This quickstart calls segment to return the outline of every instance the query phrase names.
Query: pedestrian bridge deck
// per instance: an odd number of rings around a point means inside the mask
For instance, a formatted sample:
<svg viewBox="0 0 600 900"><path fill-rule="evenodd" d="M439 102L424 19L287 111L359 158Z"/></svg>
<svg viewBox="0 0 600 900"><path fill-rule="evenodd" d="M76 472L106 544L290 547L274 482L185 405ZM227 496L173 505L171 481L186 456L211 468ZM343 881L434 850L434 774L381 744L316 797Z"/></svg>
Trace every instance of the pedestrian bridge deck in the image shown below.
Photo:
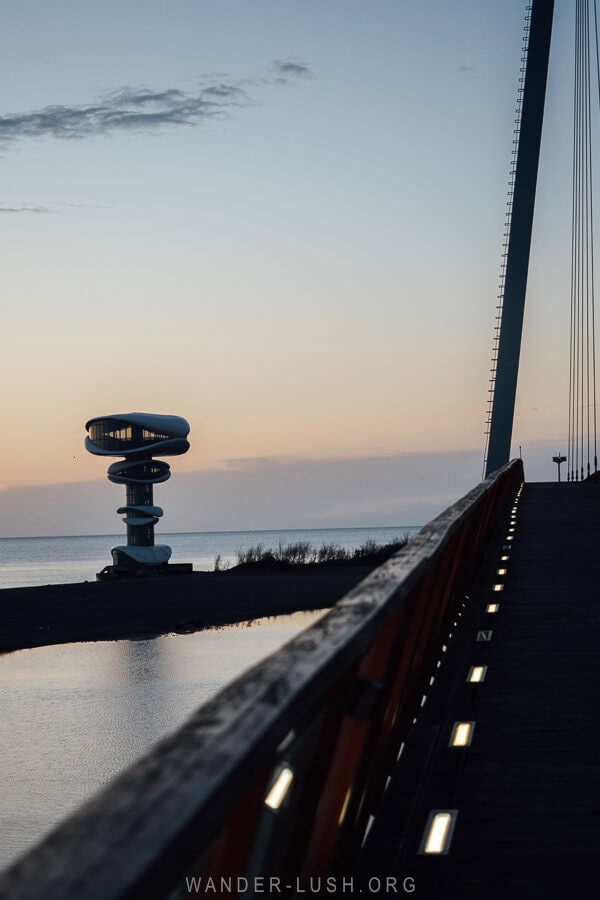
<svg viewBox="0 0 600 900"><path fill-rule="evenodd" d="M514 537L503 530L469 599L422 712L414 726L363 849L356 874L396 877L399 890L405 877L414 878L418 895L445 898L510 898L596 897L600 881L599 824L600 818L600 666L598 647L600 632L600 486L588 483L554 484L525 484L517 507ZM448 852L434 857L419 853L426 822L432 810L456 810L456 819ZM460 748L448 747L453 726L456 721L475 722L471 745ZM466 680L473 665L488 666L484 682L472 684ZM498 612L486 612L489 603L499 603ZM481 631L490 632L488 641L477 638ZM495 583L503 583L502 591L492 590Z"/></svg>

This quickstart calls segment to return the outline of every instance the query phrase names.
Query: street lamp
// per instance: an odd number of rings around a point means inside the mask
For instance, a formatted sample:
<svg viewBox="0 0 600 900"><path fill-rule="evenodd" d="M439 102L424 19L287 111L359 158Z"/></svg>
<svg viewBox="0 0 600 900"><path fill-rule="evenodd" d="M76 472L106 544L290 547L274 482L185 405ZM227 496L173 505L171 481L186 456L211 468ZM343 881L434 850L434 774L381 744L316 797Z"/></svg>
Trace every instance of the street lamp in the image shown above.
<svg viewBox="0 0 600 900"><path fill-rule="evenodd" d="M566 457L559 454L559 455L553 457L553 462L557 463L558 471L558 480L559 484L561 482L560 471L560 464L566 461Z"/></svg>

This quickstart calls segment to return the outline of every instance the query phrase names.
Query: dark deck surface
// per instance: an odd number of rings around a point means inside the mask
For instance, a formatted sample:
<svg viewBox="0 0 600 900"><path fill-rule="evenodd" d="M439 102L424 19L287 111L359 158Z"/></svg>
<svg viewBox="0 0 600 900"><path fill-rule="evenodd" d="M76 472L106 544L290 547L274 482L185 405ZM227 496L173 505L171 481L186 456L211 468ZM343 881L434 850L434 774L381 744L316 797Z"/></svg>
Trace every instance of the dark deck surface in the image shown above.
<svg viewBox="0 0 600 900"><path fill-rule="evenodd" d="M526 484L518 507L516 531L505 578L494 577L502 550L498 543L478 585L470 597L419 720L413 729L363 850L356 874L366 881L371 876L396 879L396 892L402 895L402 878L414 878L417 897L452 898L597 898L600 887L600 485L580 484ZM436 808L457 810L456 824L448 855L430 857L418 853L428 813ZM454 721L476 721L471 747L458 749L447 746ZM466 682L470 665L488 665L485 682L478 685ZM491 642L477 641L477 631L492 629ZM489 602L501 604L497 615L485 612ZM506 582L503 592L492 592L493 580Z"/></svg>

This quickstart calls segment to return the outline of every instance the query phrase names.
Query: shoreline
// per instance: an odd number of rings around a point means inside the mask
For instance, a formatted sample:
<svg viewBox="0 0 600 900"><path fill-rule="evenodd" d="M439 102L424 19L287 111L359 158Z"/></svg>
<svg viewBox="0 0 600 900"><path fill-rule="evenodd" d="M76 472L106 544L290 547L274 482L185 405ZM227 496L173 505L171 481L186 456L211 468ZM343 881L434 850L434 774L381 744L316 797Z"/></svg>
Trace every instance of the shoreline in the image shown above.
<svg viewBox="0 0 600 900"><path fill-rule="evenodd" d="M0 652L73 642L148 638L175 632L191 632L266 617L331 607L373 570L373 566L298 567L288 570L251 570L216 572L195 572L189 575L142 578L110 582L89 582L2 589L0 593Z"/></svg>

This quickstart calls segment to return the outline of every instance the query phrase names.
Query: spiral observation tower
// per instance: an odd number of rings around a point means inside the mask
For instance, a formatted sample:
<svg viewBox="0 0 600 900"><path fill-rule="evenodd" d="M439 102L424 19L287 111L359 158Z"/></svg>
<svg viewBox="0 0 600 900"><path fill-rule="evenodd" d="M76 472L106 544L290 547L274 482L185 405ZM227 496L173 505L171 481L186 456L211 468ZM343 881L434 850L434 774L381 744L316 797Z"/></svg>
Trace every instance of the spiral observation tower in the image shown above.
<svg viewBox="0 0 600 900"><path fill-rule="evenodd" d="M124 457L108 466L107 475L110 482L126 485L126 504L117 509L117 514L124 514L123 520L127 528L127 545L111 547L113 566L103 570L98 577L108 577L123 574L147 574L166 571L172 550L168 545L154 543L154 527L163 514L163 509L153 503L153 486L169 480L171 473L169 464L154 457L180 455L189 449L188 437L190 426L186 420L177 416L136 412L92 418L86 424L85 447L90 453L101 456Z"/></svg>

